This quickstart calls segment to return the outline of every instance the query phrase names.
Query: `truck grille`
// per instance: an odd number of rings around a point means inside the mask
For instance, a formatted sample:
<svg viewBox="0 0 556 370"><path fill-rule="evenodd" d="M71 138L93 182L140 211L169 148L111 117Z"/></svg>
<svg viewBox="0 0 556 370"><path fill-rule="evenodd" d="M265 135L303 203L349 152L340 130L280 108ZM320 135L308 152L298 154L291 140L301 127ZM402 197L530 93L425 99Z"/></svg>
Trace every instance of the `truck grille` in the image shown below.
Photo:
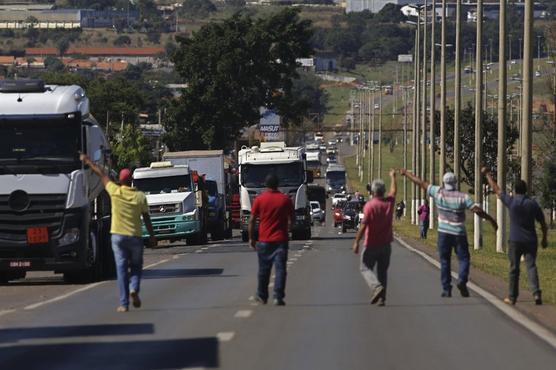
<svg viewBox="0 0 556 370"><path fill-rule="evenodd" d="M153 205L149 206L149 212L151 216L160 216L174 214L178 213L179 211L178 207L175 206L178 204L163 204L159 205Z"/></svg>
<svg viewBox="0 0 556 370"><path fill-rule="evenodd" d="M66 194L47 194L33 195L29 194L29 206L23 211L14 211L9 202L9 195L0 195L0 239L19 241L26 240L27 229L31 227L44 226L48 227L49 235L55 235L59 233L62 226L62 222L66 203Z"/></svg>

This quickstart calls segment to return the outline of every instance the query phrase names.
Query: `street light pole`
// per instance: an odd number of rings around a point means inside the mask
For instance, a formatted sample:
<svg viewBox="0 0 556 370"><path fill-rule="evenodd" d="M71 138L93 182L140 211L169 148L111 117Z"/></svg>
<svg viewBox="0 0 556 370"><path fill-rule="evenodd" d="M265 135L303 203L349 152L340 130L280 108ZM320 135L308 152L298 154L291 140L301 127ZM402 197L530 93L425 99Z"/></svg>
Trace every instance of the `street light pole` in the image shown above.
<svg viewBox="0 0 556 370"><path fill-rule="evenodd" d="M454 172L457 178L458 190L459 188L461 174L460 167L460 137L459 133L461 122L461 0L457 0L456 7L456 25L455 68L455 90L454 113L454 144L453 148L454 154Z"/></svg>
<svg viewBox="0 0 556 370"><path fill-rule="evenodd" d="M442 10L441 49L441 85L440 130L440 152L439 171L441 177L446 172L446 98L446 0L442 0Z"/></svg>
<svg viewBox="0 0 556 370"><path fill-rule="evenodd" d="M533 74L532 41L533 29L533 0L525 0L524 23L524 38L523 77L522 118L523 122L522 127L522 137L521 178L531 187L532 170L531 166L532 154L532 102L533 88L532 84Z"/></svg>
<svg viewBox="0 0 556 370"><path fill-rule="evenodd" d="M483 31L483 0L477 0L476 49L476 55L475 59L476 67L475 74L476 78L475 83L475 142L474 180L475 203L482 205L482 180L480 171L482 159L482 120L483 116L482 99L483 77L483 39L482 35ZM475 213L474 218L474 249L477 250L481 248L481 220Z"/></svg>
<svg viewBox="0 0 556 370"><path fill-rule="evenodd" d="M420 100L420 34L421 14L420 7L418 13L417 28L415 34L414 68L414 84L413 107L412 134L412 170L414 174L418 174L418 162L417 151L418 145L418 135L417 137L418 128ZM417 192L417 187L413 182L411 186L412 191L411 214L411 224L417 224L417 204L416 200L418 195Z"/></svg>
<svg viewBox="0 0 556 370"><path fill-rule="evenodd" d="M425 180L427 176L426 171L426 144L427 106L427 66L427 47L428 31L427 27L428 19L428 1L425 0L424 12L423 51L423 66L422 97L422 103L421 134L421 159L420 177ZM426 195L424 191L420 188L420 203L421 205Z"/></svg>
<svg viewBox="0 0 556 370"><path fill-rule="evenodd" d="M502 190L506 191L506 156L505 139L506 135L505 128L507 107L506 109L507 99L507 77L506 38L507 25L506 18L507 5L506 0L500 0L499 37L499 67L498 106L498 133L497 164L497 181ZM501 200L497 198L497 219L498 227L496 235L496 251L500 253L504 253L504 245L505 229L506 223L504 206Z"/></svg>
<svg viewBox="0 0 556 370"><path fill-rule="evenodd" d="M382 83L380 83L379 86L380 87L379 94L379 117L378 140L378 157L377 159L378 163L377 168L378 166L378 174L377 178L379 179L382 178L382 118L383 114L382 95Z"/></svg>
<svg viewBox="0 0 556 370"><path fill-rule="evenodd" d="M436 107L436 51L435 53L436 45L436 0L433 0L432 5L431 34L431 74L430 81L431 85L430 90L430 112L429 119L430 123L429 128L429 138L430 142L429 151L429 182L434 185L435 181L435 149L434 147L436 135L435 119ZM434 222L435 218L434 211L434 198L430 197L429 202L429 228L434 230ZM445 0L442 0L443 5Z"/></svg>

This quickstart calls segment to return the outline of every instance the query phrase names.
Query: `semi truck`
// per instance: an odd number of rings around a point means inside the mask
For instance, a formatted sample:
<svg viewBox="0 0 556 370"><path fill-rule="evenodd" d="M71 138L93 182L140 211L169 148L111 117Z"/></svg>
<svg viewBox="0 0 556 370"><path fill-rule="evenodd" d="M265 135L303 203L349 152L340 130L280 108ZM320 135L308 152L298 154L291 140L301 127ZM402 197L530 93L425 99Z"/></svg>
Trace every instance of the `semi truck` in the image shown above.
<svg viewBox="0 0 556 370"><path fill-rule="evenodd" d="M96 164L108 171L110 166L110 154L109 145L101 129L90 111L90 102L84 90L78 86L45 85L42 80L2 80L0 84L0 283L25 277L27 271L52 271L63 274L65 280L72 282L87 282L101 279L115 273L110 240L110 200L99 177L79 160L79 152L87 153Z"/></svg>
<svg viewBox="0 0 556 370"><path fill-rule="evenodd" d="M285 142L264 142L259 145L250 148L244 147L238 152L238 158L240 177L241 229L242 241L248 241L248 225L253 201L261 192L265 191L265 179L268 174L273 173L278 176L280 181L279 190L290 197L295 209L295 218L291 226L292 239L311 239L311 222L309 201L307 193L307 184L313 182L312 173L306 169L305 150L301 147L286 147Z"/></svg>
<svg viewBox="0 0 556 370"><path fill-rule="evenodd" d="M137 168L133 175L133 186L145 193L156 239L169 241L186 240L186 244L193 245L205 243L207 239L207 211L203 180L196 171L191 171L187 165L174 165L170 162L153 162L149 167ZM147 239L149 235L145 226L143 224L143 238Z"/></svg>
<svg viewBox="0 0 556 370"><path fill-rule="evenodd" d="M316 178L320 178L321 176L321 169L322 165L320 151L307 151L306 154L307 169L313 173L313 177Z"/></svg>
<svg viewBox="0 0 556 370"><path fill-rule="evenodd" d="M211 235L211 240L220 240L226 237L231 237L232 232L230 218L230 213L226 203L228 198L226 177L224 165L224 154L222 150L200 150L196 151L167 152L163 155L163 159L177 165L186 165L190 168L196 171L205 178L208 192L208 221L207 230Z"/></svg>

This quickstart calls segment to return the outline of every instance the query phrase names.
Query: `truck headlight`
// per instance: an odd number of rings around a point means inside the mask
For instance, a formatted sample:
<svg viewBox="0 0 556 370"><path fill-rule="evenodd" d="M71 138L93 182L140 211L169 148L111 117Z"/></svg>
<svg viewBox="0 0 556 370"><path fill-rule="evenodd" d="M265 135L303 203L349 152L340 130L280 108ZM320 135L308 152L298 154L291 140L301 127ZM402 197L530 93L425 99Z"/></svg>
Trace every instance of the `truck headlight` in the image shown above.
<svg viewBox="0 0 556 370"><path fill-rule="evenodd" d="M58 240L58 246L64 246L72 244L78 241L80 236L80 230L77 228L70 228L72 229L68 229L66 233Z"/></svg>
<svg viewBox="0 0 556 370"><path fill-rule="evenodd" d="M183 216L184 221L194 221L198 220L198 212L194 211L193 212L187 213Z"/></svg>
<svg viewBox="0 0 556 370"><path fill-rule="evenodd" d="M346 220L351 220L352 219L351 216L347 215L345 215L344 218Z"/></svg>

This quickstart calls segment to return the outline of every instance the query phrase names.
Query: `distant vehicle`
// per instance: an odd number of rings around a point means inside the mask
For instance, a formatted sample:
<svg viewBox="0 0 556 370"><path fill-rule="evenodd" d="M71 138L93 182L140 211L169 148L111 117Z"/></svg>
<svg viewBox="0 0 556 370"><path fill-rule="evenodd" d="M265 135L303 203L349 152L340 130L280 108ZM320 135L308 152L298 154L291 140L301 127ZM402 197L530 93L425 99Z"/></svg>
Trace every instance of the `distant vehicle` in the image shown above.
<svg viewBox="0 0 556 370"><path fill-rule="evenodd" d="M326 201L327 197L326 190L324 187L314 184L309 184L307 190L307 194L309 201L318 201L321 207L320 208L324 210L325 208L326 210Z"/></svg>
<svg viewBox="0 0 556 370"><path fill-rule="evenodd" d="M464 69L464 73L469 74L473 73L473 68L470 66L466 66Z"/></svg>
<svg viewBox="0 0 556 370"><path fill-rule="evenodd" d="M342 232L345 233L348 229L352 229L356 230L359 224L360 213L362 208L361 204L358 200L353 200L345 203L343 209Z"/></svg>
<svg viewBox="0 0 556 370"><path fill-rule="evenodd" d="M538 69L536 72L535 70L535 77L541 77L541 73Z"/></svg>
<svg viewBox="0 0 556 370"><path fill-rule="evenodd" d="M335 155L337 151L337 150L336 146L329 146L328 148L327 146L326 152L327 154L331 154Z"/></svg>
<svg viewBox="0 0 556 370"><path fill-rule="evenodd" d="M380 109L380 105L377 103L374 104L374 109L376 110Z"/></svg>
<svg viewBox="0 0 556 370"><path fill-rule="evenodd" d="M334 227L337 227L341 225L343 221L343 213L342 209L345 202L346 201L339 201L333 209L332 211L333 217Z"/></svg>
<svg viewBox="0 0 556 370"><path fill-rule="evenodd" d="M306 153L307 152L312 152L317 151L317 153L320 149L320 147L318 143L307 143L305 146Z"/></svg>
<svg viewBox="0 0 556 370"><path fill-rule="evenodd" d="M334 147L336 146L337 142L337 140L336 139L332 139L328 141L328 145Z"/></svg>
<svg viewBox="0 0 556 370"><path fill-rule="evenodd" d="M309 151L307 152L306 153L306 163L307 169L308 171L312 171L314 179L315 178L320 178L322 175L321 170L322 166L321 159L321 155L320 151Z"/></svg>
<svg viewBox="0 0 556 370"><path fill-rule="evenodd" d="M337 159L335 154L329 154L327 157L327 163L330 164L335 164L337 163Z"/></svg>
<svg viewBox="0 0 556 370"><path fill-rule="evenodd" d="M325 176L328 193L336 193L340 192L345 191L346 181L346 171L344 166L336 164L329 164Z"/></svg>
<svg viewBox="0 0 556 370"><path fill-rule="evenodd" d="M315 135L314 140L318 142L320 142L324 140L324 134L323 136L322 132L319 132L315 133Z"/></svg>
<svg viewBox="0 0 556 370"><path fill-rule="evenodd" d="M347 197L345 194L339 193L337 193L333 195L332 200L332 207L335 207L338 203L343 201L343 202L347 201Z"/></svg>
<svg viewBox="0 0 556 370"><path fill-rule="evenodd" d="M515 64L518 62L515 60L511 60L511 64Z"/></svg>
<svg viewBox="0 0 556 370"><path fill-rule="evenodd" d="M325 212L321 207L319 202L317 201L310 201L310 211L312 224L315 220L321 223L325 221Z"/></svg>
<svg viewBox="0 0 556 370"><path fill-rule="evenodd" d="M517 81L521 80L521 76L520 73L516 73L511 76L511 80L516 81Z"/></svg>
<svg viewBox="0 0 556 370"><path fill-rule="evenodd" d="M323 152L326 151L326 147L327 149L326 145L322 144L319 146L319 150Z"/></svg>
<svg viewBox="0 0 556 370"><path fill-rule="evenodd" d="M391 95L393 94L393 90L392 86L386 86L385 85L384 90L385 95Z"/></svg>

